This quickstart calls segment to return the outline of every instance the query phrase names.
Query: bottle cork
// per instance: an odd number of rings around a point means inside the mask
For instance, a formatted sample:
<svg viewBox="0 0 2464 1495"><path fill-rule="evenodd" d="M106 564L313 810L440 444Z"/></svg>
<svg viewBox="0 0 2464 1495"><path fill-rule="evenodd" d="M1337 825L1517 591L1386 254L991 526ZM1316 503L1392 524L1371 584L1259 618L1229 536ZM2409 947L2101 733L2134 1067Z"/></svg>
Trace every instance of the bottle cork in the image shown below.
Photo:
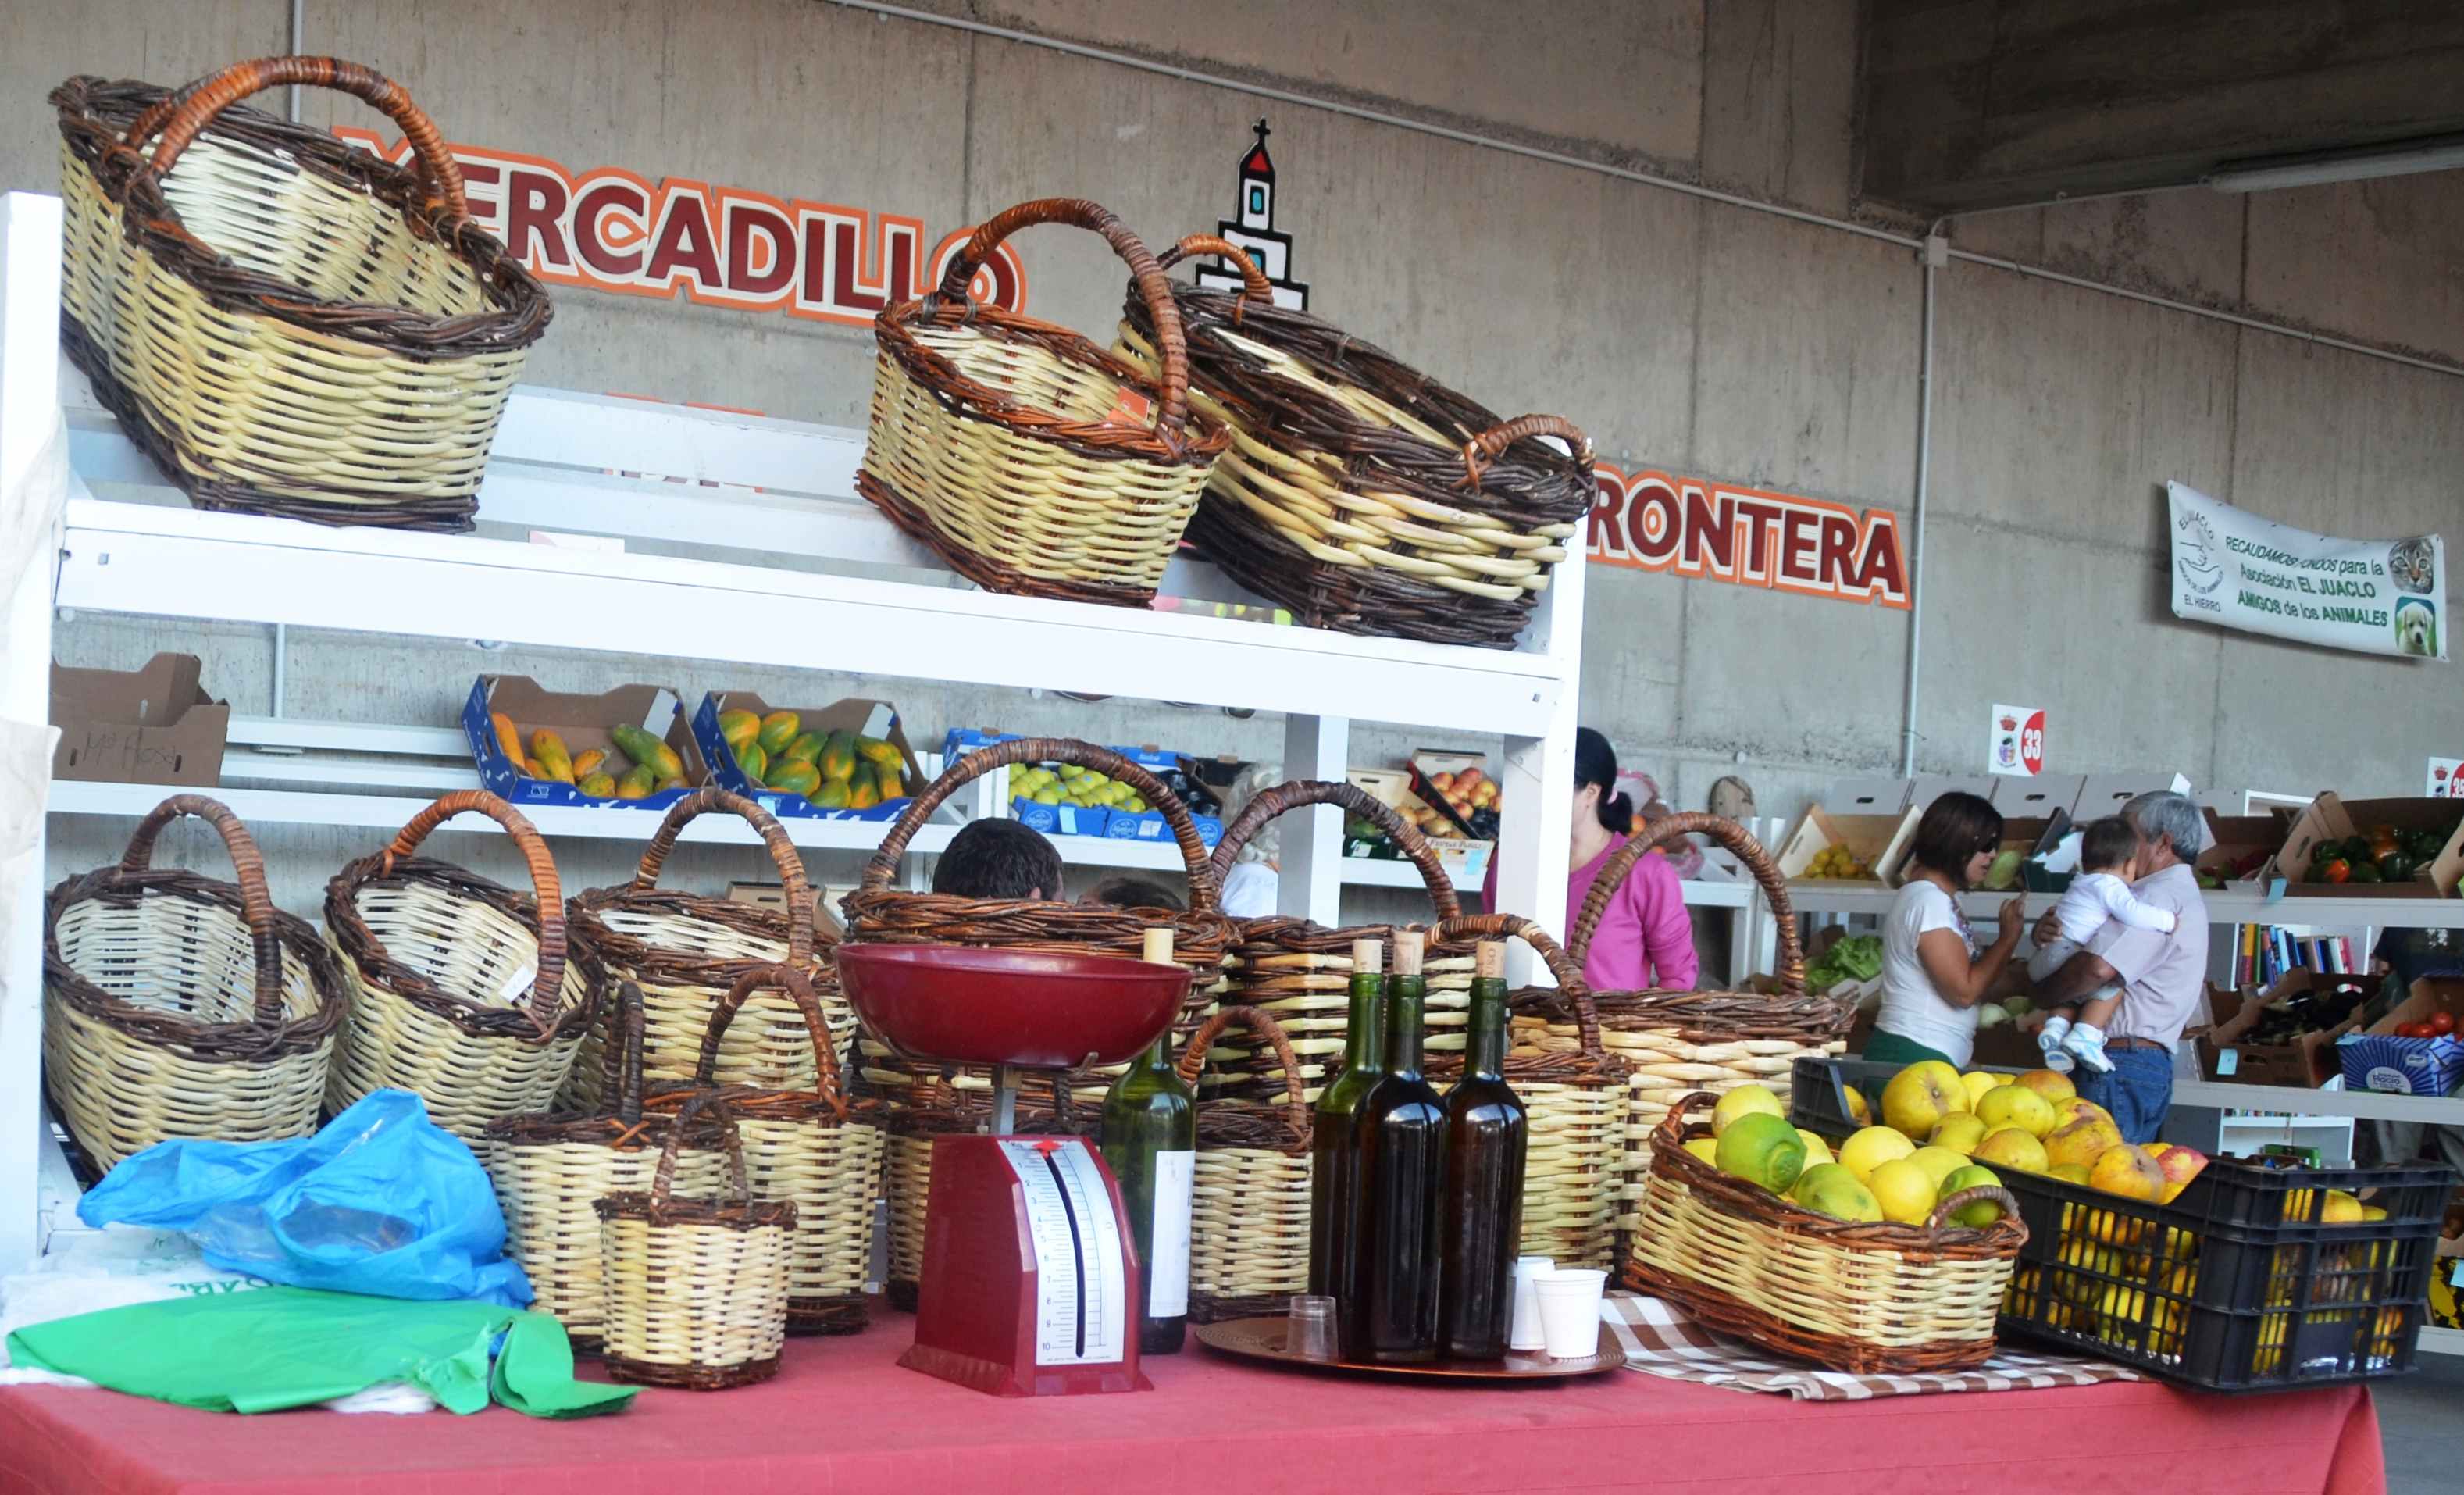
<svg viewBox="0 0 2464 1495"><path fill-rule="evenodd" d="M1506 944L1496 940L1483 940L1476 946L1476 963L1475 979L1504 979Z"/></svg>
<svg viewBox="0 0 2464 1495"><path fill-rule="evenodd" d="M1398 931L1395 937L1395 953L1394 975L1419 978L1422 973L1422 934L1416 931Z"/></svg>
<svg viewBox="0 0 2464 1495"><path fill-rule="evenodd" d="M1169 927L1150 927L1143 931L1142 959L1148 963L1174 964L1174 931Z"/></svg>
<svg viewBox="0 0 2464 1495"><path fill-rule="evenodd" d="M1353 942L1352 955L1353 975L1379 975L1383 968L1383 943L1375 939L1358 939Z"/></svg>

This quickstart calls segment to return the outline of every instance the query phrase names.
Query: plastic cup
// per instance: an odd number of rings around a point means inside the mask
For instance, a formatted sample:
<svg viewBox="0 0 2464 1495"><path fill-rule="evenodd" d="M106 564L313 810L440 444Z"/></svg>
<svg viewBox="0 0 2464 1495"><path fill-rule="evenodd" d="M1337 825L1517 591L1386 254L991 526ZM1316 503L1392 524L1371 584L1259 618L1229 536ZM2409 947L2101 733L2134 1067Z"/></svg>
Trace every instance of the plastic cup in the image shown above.
<svg viewBox="0 0 2464 1495"><path fill-rule="evenodd" d="M1523 1352L1542 1350L1545 1346L1534 1279L1537 1274L1554 1269L1553 1259L1542 1256L1524 1256L1517 1259L1512 1269L1514 1295L1508 1349Z"/></svg>
<svg viewBox="0 0 2464 1495"><path fill-rule="evenodd" d="M1598 1269L1553 1269L1537 1274L1534 1281L1546 1352L1552 1358L1584 1358L1596 1354L1600 1330L1599 1309L1604 1291L1606 1271Z"/></svg>
<svg viewBox="0 0 2464 1495"><path fill-rule="evenodd" d="M1333 1360L1336 1354L1335 1300L1329 1295L1293 1295L1289 1302L1286 1349L1287 1353L1311 1359Z"/></svg>

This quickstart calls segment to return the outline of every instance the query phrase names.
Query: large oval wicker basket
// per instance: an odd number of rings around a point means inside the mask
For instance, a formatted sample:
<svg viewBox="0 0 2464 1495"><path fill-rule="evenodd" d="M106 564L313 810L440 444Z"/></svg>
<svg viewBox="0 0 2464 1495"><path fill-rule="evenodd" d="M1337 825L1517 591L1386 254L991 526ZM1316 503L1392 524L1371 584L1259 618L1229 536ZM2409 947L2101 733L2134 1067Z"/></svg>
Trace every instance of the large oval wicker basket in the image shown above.
<svg viewBox="0 0 2464 1495"><path fill-rule="evenodd" d="M567 962L564 905L552 854L526 818L494 794L475 790L451 792L418 813L384 850L346 865L327 885L324 922L350 983L351 1004L327 1083L328 1109L337 1112L378 1088L402 1088L422 1095L431 1120L472 1142L495 1119L547 1110L566 1079L591 1016L592 981L579 964ZM502 824L528 866L536 896L525 897L464 868L416 854L429 832L465 811L484 814Z"/></svg>
<svg viewBox="0 0 2464 1495"><path fill-rule="evenodd" d="M346 1001L345 978L335 955L305 921L274 908L261 857L246 828L228 807L201 795L175 795L142 818L120 864L64 879L46 904L43 1027L44 1078L53 1107L98 1173L158 1142L175 1137L251 1142L304 1136L314 1132ZM191 814L212 824L230 852L235 882L150 867L157 838L168 823Z"/></svg>
<svg viewBox="0 0 2464 1495"><path fill-rule="evenodd" d="M1815 1213L1703 1162L1681 1145L1689 1137L1707 1136L1716 1095L1699 1090L1683 1097L1656 1131L1634 1255L1622 1273L1626 1286L1678 1304L1718 1331L1854 1374L1907 1374L1965 1370L1982 1363L1993 1353L1995 1323L2019 1251L2029 1236L2014 1197L1997 1187L1966 1190L1940 1201L1926 1225L1853 1222ZM1986 1198L2001 1203L2003 1215L1980 1230L1949 1224L1953 1212Z"/></svg>
<svg viewBox="0 0 2464 1495"><path fill-rule="evenodd" d="M178 91L78 76L55 88L67 216L61 336L66 350L137 443L197 505L331 522L441 530L470 529L485 460L508 396L551 314L545 290L469 211L460 172L436 127L397 84L362 66L326 57L282 56L244 62ZM237 100L283 83L329 87L355 95L394 118L418 160L406 169L319 130L238 105Z"/></svg>
<svg viewBox="0 0 2464 1495"><path fill-rule="evenodd" d="M1245 587L1291 610L1301 624L1356 633L1511 649L1597 495L1590 442L1568 421L1541 414L1507 420L1381 350L1306 312L1273 305L1270 289L1246 254L1219 237L1192 234L1165 254L1164 265L1202 253L1225 256L1247 283L1238 292L1171 284L1187 343L1192 407L1229 426L1233 445L1217 465L1188 532L1197 548ZM1160 322L1142 288L1128 299L1118 350L1143 367L1156 369Z"/></svg>
<svg viewBox="0 0 2464 1495"><path fill-rule="evenodd" d="M1280 1104L1219 1097L1202 1100L1198 1107L1189 1272L1189 1317L1201 1324L1280 1311L1292 1295L1309 1291L1312 1113L1301 1097L1298 1062L1276 1020L1253 1006L1234 1005L1220 1009L1189 1039L1177 1065L1182 1081L1196 1088L1221 1034L1238 1025L1282 1055L1286 1088Z"/></svg>

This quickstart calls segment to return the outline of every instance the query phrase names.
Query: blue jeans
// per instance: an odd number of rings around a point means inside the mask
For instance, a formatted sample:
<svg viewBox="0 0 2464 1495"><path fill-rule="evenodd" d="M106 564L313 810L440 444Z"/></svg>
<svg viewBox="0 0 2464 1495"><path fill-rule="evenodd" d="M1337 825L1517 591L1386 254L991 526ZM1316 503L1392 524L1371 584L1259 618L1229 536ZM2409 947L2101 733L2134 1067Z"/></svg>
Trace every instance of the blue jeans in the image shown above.
<svg viewBox="0 0 2464 1495"><path fill-rule="evenodd" d="M2114 1067L2109 1074L2093 1074L2083 1065L2075 1075L2079 1095L2109 1111L2126 1142L2143 1145L2155 1141L2169 1109L2173 1084L2173 1055L2167 1050L2133 1046L2107 1048L2107 1056Z"/></svg>

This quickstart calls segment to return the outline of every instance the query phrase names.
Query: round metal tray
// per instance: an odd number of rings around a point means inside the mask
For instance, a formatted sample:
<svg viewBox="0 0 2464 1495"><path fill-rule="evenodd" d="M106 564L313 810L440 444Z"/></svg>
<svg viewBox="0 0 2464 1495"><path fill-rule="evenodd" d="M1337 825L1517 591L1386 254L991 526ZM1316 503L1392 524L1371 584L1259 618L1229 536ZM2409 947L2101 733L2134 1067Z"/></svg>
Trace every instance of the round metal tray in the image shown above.
<svg viewBox="0 0 2464 1495"><path fill-rule="evenodd" d="M1281 1316L1260 1316L1194 1327L1195 1337L1210 1349L1241 1358L1305 1370L1353 1374L1407 1376L1421 1379L1485 1382L1561 1379L1595 1374L1625 1367L1627 1357L1613 1332L1603 1324L1594 1354L1578 1358L1557 1359L1539 1352L1510 1352L1501 1360L1440 1360L1417 1364L1380 1364L1309 1358L1287 1352L1285 1348L1288 1320Z"/></svg>

